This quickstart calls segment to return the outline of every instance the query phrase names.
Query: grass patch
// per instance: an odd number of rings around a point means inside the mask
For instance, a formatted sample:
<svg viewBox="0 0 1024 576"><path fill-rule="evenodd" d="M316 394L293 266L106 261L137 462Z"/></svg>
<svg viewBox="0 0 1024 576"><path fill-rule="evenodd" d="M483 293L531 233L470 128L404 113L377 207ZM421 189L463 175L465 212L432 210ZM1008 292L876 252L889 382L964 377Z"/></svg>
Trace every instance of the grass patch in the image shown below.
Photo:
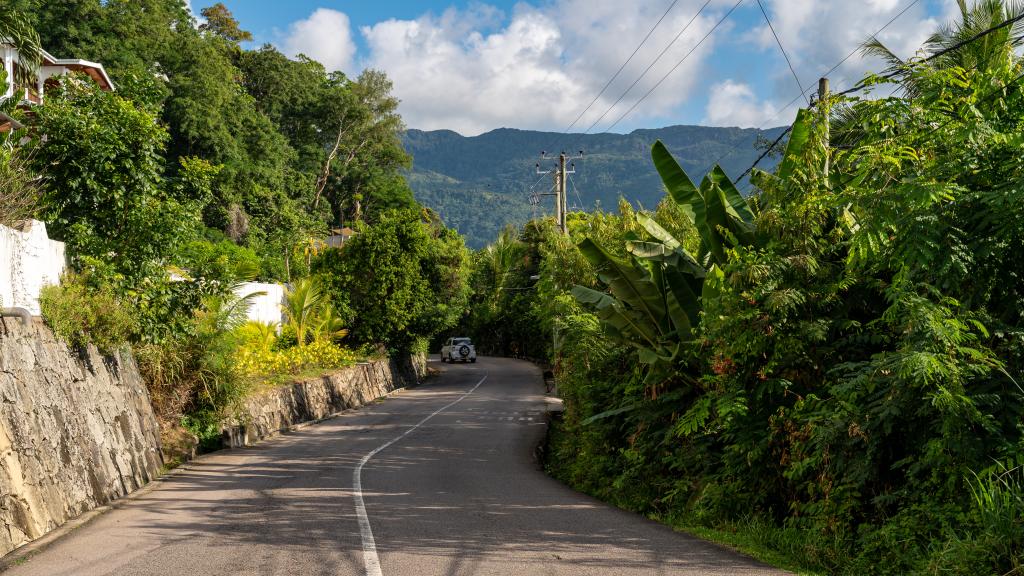
<svg viewBox="0 0 1024 576"><path fill-rule="evenodd" d="M755 522L745 524L731 525L716 529L681 521L668 520L652 515L651 519L670 526L674 529L735 550L766 564L804 576L824 576L828 573L804 565L792 556L781 552L777 548L775 535L783 535L781 530Z"/></svg>

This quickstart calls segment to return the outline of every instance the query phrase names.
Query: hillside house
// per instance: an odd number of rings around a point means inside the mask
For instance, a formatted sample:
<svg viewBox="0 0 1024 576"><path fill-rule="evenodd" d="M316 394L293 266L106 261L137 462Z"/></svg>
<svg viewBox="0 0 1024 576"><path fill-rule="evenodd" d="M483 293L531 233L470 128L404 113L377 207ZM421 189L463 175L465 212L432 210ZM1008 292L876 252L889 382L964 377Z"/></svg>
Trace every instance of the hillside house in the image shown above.
<svg viewBox="0 0 1024 576"><path fill-rule="evenodd" d="M349 240L357 234L354 230L348 227L338 229L336 228L331 230L331 234L327 237L326 245L332 248L340 248Z"/></svg>
<svg viewBox="0 0 1024 576"><path fill-rule="evenodd" d="M28 104L37 104L42 102L46 89L53 86L56 82L58 77L74 72L84 73L95 81L103 90L114 90L114 85L104 68L102 64L79 59L59 59L44 51L43 58L34 86L14 86L15 73L21 64L18 52L14 46L4 43L0 43L0 53L8 81L8 86L6 92L0 95L0 100L17 97L20 102Z"/></svg>

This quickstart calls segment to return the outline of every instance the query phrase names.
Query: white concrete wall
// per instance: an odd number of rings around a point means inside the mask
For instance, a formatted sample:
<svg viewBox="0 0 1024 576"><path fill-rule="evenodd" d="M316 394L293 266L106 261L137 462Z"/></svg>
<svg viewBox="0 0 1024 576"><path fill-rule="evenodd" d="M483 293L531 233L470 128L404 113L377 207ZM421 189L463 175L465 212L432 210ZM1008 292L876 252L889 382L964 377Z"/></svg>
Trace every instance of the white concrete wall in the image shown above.
<svg viewBox="0 0 1024 576"><path fill-rule="evenodd" d="M283 314L281 306L284 300L284 286L280 284L249 282L243 284L236 289L235 294L241 297L254 293L262 292L266 293L252 299L248 315L250 320L279 325L283 324Z"/></svg>
<svg viewBox="0 0 1024 576"><path fill-rule="evenodd" d="M3 307L20 307L28 309L33 315L40 315L39 294L42 286L59 284L61 275L66 267L65 248L63 243L49 240L44 222L34 220L22 231L0 225L0 297Z"/></svg>

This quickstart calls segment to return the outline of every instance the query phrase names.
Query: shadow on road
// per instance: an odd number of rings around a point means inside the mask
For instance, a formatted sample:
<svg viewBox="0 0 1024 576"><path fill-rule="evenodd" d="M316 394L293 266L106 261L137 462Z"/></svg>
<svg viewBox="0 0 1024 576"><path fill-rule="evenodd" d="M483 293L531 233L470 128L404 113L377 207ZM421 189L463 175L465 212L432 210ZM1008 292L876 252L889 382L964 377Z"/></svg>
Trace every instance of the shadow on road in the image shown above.
<svg viewBox="0 0 1024 576"><path fill-rule="evenodd" d="M492 361L492 379L485 387L372 459L363 473L364 499L386 573L390 562L407 565L444 559L444 573L472 574L484 563L511 561L520 573L532 573L552 564L569 563L583 574L667 573L720 574L775 573L756 562L623 511L613 509L566 488L537 470L531 452L544 433L540 373L524 362ZM395 437L437 407L452 400L466 387L447 385L427 388L376 406L366 414L342 418L292 434L277 441L198 464L166 483L160 491L132 505L147 512L145 530L160 538L211 537L221 546L268 543L297 552L347 548L355 572L361 571L360 541L352 502L352 472L362 455ZM461 370L476 376L480 371L456 366L445 369L453 377ZM189 521L167 510L171 508L190 508ZM511 377L493 377L498 368Z"/></svg>

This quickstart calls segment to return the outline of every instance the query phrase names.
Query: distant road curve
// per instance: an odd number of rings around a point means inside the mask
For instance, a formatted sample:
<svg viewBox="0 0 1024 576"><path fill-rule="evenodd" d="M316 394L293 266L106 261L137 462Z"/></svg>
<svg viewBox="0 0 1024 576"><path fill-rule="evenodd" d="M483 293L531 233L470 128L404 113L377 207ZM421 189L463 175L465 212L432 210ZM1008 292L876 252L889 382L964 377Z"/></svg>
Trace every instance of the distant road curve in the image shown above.
<svg viewBox="0 0 1024 576"><path fill-rule="evenodd" d="M483 357L476 365L436 365L444 373L428 384L332 420L244 449L227 451L202 459L156 488L76 530L4 575L306 575L615 575L768 575L785 574L745 557L578 494L538 470L532 452L544 433L544 387L540 371L528 362Z"/></svg>

